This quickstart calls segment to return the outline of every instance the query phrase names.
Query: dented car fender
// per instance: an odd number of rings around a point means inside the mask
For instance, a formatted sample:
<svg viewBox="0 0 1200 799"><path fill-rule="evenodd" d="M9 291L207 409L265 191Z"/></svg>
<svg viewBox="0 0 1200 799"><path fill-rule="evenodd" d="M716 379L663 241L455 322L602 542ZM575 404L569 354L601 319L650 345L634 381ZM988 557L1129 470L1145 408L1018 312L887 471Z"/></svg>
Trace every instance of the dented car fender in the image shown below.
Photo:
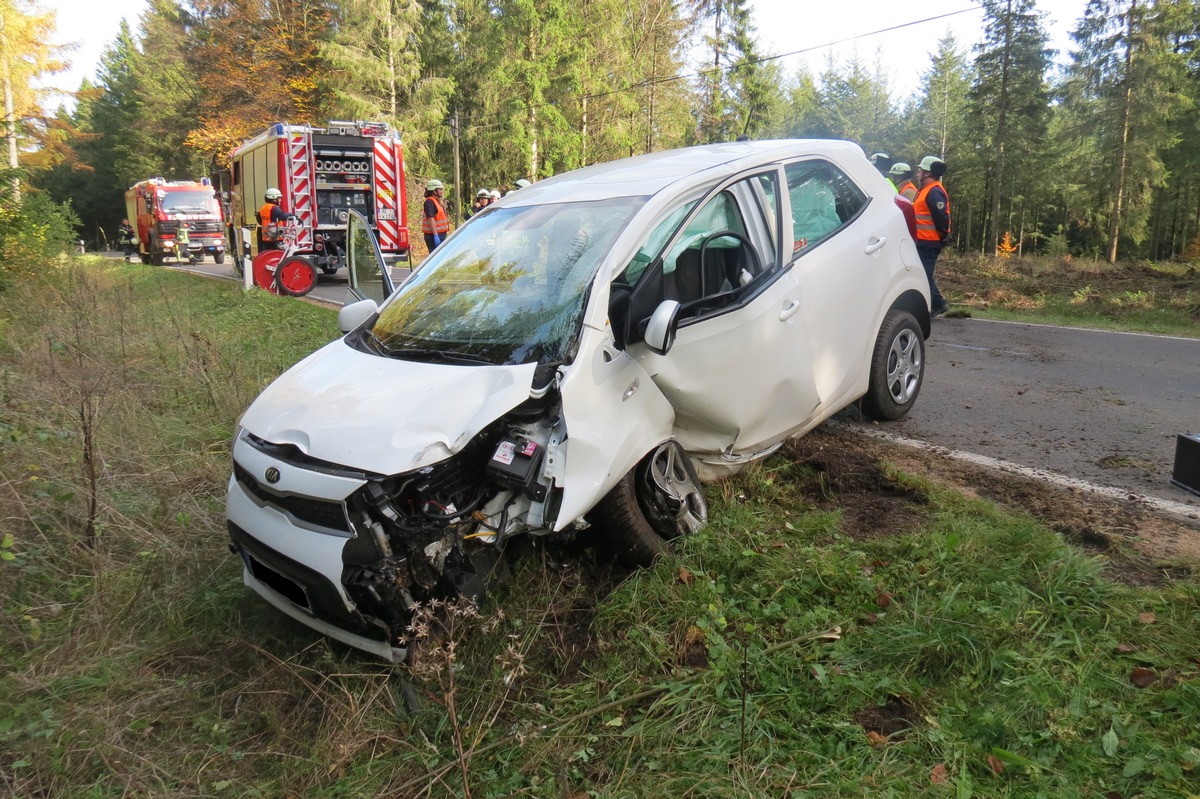
<svg viewBox="0 0 1200 799"><path fill-rule="evenodd" d="M536 364L464 367L374 357L356 350L340 339L310 355L270 385L245 413L239 423L258 437L280 444L291 444L310 457L385 475L406 472L445 460L462 449L479 431L529 397Z"/></svg>
<svg viewBox="0 0 1200 799"><path fill-rule="evenodd" d="M626 353L615 348L609 334L587 326L582 335L580 353L560 384L567 433L562 505L554 529L561 530L588 512L650 450L671 437L674 420L674 410L644 368Z"/></svg>

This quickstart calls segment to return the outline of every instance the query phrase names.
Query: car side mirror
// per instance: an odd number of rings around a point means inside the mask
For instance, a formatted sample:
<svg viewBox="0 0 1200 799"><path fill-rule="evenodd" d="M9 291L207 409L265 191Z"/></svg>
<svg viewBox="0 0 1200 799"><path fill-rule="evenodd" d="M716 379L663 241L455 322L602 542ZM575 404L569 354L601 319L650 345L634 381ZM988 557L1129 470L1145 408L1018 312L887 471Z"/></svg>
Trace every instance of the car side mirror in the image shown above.
<svg viewBox="0 0 1200 799"><path fill-rule="evenodd" d="M340 330L344 333L348 333L358 327L378 311L378 304L372 299L364 299L342 307L338 314L338 322Z"/></svg>
<svg viewBox="0 0 1200 799"><path fill-rule="evenodd" d="M647 324L644 336L644 340L648 348L653 352L660 355L666 355L672 346L674 342L678 326L678 317L681 306L679 302L674 300L664 300L655 309Z"/></svg>

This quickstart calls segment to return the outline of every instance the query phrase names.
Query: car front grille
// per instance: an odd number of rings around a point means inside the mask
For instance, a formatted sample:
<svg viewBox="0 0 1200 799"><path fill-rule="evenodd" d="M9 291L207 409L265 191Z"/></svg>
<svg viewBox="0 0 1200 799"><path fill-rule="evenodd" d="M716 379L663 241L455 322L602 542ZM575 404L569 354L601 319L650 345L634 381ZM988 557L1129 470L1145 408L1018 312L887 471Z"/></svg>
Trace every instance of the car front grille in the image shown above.
<svg viewBox="0 0 1200 799"><path fill-rule="evenodd" d="M200 233L218 233L222 232L220 221L196 221L191 220L187 221L189 233L193 234ZM174 221L159 222L161 231L166 234L173 234L177 232L178 226L178 222Z"/></svg>
<svg viewBox="0 0 1200 799"><path fill-rule="evenodd" d="M348 534L352 533L343 503L275 493L264 487L244 467L234 463L234 477L245 490L264 504L275 507L304 523Z"/></svg>

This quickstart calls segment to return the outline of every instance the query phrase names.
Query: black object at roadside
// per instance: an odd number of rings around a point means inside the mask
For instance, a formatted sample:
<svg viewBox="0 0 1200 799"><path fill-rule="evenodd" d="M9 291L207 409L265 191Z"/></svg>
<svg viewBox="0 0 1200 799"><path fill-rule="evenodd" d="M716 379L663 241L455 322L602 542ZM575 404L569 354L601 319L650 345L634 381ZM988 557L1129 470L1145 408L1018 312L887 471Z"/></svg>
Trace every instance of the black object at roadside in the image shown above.
<svg viewBox="0 0 1200 799"><path fill-rule="evenodd" d="M1178 434L1174 467L1171 483L1200 496L1200 434Z"/></svg>

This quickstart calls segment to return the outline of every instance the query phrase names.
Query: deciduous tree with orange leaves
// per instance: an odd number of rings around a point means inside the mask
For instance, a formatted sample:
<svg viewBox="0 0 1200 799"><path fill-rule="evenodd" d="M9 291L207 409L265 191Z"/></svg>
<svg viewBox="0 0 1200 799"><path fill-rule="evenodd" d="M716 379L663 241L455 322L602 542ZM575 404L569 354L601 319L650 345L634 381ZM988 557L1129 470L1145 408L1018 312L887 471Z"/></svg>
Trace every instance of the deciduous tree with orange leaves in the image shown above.
<svg viewBox="0 0 1200 799"><path fill-rule="evenodd" d="M316 76L320 74L319 50L331 35L332 18L325 4L266 0L193 0L184 7L185 30L180 32L190 44L183 54L196 89L195 123L185 143L205 155L211 164L227 165L229 153L245 139L274 122L317 123L322 119L322 104L317 91Z"/></svg>

